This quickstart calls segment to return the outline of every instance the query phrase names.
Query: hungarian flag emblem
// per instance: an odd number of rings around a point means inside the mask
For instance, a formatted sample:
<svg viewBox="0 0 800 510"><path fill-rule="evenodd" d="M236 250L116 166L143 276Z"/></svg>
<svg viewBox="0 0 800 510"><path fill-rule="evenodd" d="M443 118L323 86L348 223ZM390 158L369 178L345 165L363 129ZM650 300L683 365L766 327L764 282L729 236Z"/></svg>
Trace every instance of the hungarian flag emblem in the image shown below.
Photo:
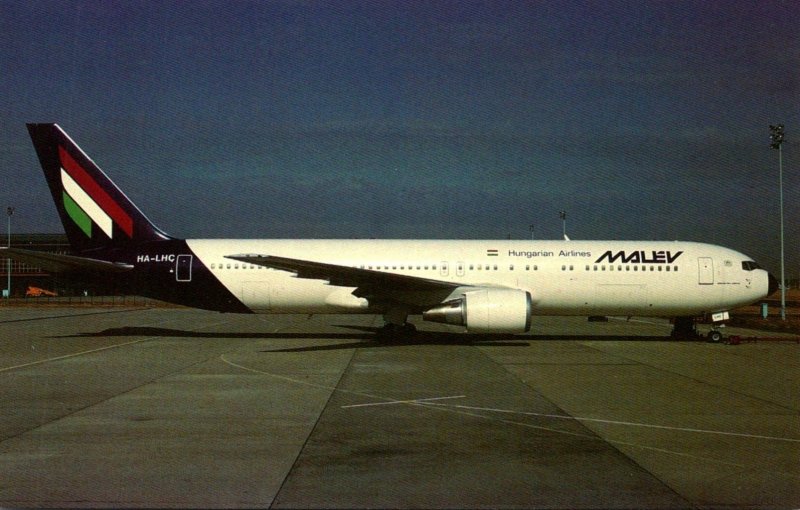
<svg viewBox="0 0 800 510"><path fill-rule="evenodd" d="M113 238L113 227L115 223L120 231L132 238L133 234L133 220L104 189L99 186L89 174L63 147L59 147L59 157L61 165L61 180L63 188L63 202L66 212L73 221L88 237L92 238L92 223L96 224L101 231L109 238Z"/></svg>

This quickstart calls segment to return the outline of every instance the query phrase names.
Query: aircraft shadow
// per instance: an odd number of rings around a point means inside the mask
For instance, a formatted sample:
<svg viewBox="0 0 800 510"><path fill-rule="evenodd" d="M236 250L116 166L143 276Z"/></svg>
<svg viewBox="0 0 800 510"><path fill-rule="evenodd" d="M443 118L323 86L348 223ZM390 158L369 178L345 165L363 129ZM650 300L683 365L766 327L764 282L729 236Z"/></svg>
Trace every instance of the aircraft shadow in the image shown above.
<svg viewBox="0 0 800 510"><path fill-rule="evenodd" d="M73 335L60 336L56 338L106 337L116 337L120 336L127 337L144 336L178 338L194 338L201 339L205 338L226 339L279 339L283 338L292 339L327 339L332 338L351 339L362 338L367 339L374 338L376 335L345 333L272 333L250 332L202 332L167 328L126 326L125 327L113 328L95 332L78 333Z"/></svg>
<svg viewBox="0 0 800 510"><path fill-rule="evenodd" d="M260 352L308 352L358 348L395 347L419 345L483 346L506 347L528 347L533 342L562 341L675 341L666 336L566 335L536 335L484 334L444 332L418 331L412 335L384 336L378 334L380 328L341 324L334 327L352 330L347 332L291 332L279 333L243 332L202 332L169 328L128 326L62 336L56 338L126 337L147 336L159 338L232 339L318 339L347 341L339 344L308 346L265 350Z"/></svg>
<svg viewBox="0 0 800 510"><path fill-rule="evenodd" d="M383 347L417 345L462 345L529 346L528 342L512 335L482 335L442 332L418 332L410 336L382 337L378 335L378 328L339 325L338 327L354 330L354 332L288 332L284 333L236 332L203 332L166 328L129 326L62 336L55 338L127 337L146 336L162 338L231 339L302 339L349 340L354 342L331 345L314 346L285 349L266 350L261 352L291 352L314 351L367 347Z"/></svg>

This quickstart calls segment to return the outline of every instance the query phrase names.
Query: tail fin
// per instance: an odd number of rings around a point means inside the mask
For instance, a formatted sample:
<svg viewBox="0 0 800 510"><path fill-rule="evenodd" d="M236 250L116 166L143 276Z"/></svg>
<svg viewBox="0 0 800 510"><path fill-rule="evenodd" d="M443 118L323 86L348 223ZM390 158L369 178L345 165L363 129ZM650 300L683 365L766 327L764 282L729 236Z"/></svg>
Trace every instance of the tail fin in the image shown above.
<svg viewBox="0 0 800 510"><path fill-rule="evenodd" d="M144 242L171 239L166 234L152 224L144 215L106 175L57 124L28 124L27 126L68 238L73 250L82 253L112 248L123 248Z"/></svg>

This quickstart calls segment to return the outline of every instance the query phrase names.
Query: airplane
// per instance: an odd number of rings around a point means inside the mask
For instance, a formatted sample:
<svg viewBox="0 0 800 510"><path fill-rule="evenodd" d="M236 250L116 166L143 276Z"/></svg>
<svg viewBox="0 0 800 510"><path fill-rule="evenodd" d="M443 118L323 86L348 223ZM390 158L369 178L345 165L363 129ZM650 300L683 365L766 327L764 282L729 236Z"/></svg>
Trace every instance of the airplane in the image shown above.
<svg viewBox="0 0 800 510"><path fill-rule="evenodd" d="M27 126L72 250L71 255L40 252L11 247L4 249L5 255L54 273L69 273L91 281L120 283L131 293L190 307L229 313L382 314L385 322L381 334L412 335L416 328L407 320L410 315L422 315L422 320L452 325L469 333L529 333L537 316L641 316L673 318L675 336L695 334L695 318L707 315L724 320L729 310L752 303L776 291L777 280L748 256L728 248L697 242L660 241L496 240L435 240L281 239L275 240L177 239L158 229L56 123L35 123ZM716 327L708 335L714 341L722 339Z"/></svg>

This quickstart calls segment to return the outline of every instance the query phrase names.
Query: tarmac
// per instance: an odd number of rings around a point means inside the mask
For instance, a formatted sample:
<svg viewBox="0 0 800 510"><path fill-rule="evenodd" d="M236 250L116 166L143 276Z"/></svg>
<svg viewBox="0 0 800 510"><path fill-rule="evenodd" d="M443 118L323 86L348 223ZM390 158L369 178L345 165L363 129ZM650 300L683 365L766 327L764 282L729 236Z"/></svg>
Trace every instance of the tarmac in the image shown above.
<svg viewBox="0 0 800 510"><path fill-rule="evenodd" d="M376 316L228 315L184 309L26 308L4 307L0 317L0 507L485 508L800 508L800 346L794 339L729 345L669 340L670 324L658 319L613 319L602 324L578 318L534 317L531 335L468 335L448 326L418 322L420 334L407 341L378 341L373 332L382 322ZM747 337L759 335L752 331L727 331Z"/></svg>

